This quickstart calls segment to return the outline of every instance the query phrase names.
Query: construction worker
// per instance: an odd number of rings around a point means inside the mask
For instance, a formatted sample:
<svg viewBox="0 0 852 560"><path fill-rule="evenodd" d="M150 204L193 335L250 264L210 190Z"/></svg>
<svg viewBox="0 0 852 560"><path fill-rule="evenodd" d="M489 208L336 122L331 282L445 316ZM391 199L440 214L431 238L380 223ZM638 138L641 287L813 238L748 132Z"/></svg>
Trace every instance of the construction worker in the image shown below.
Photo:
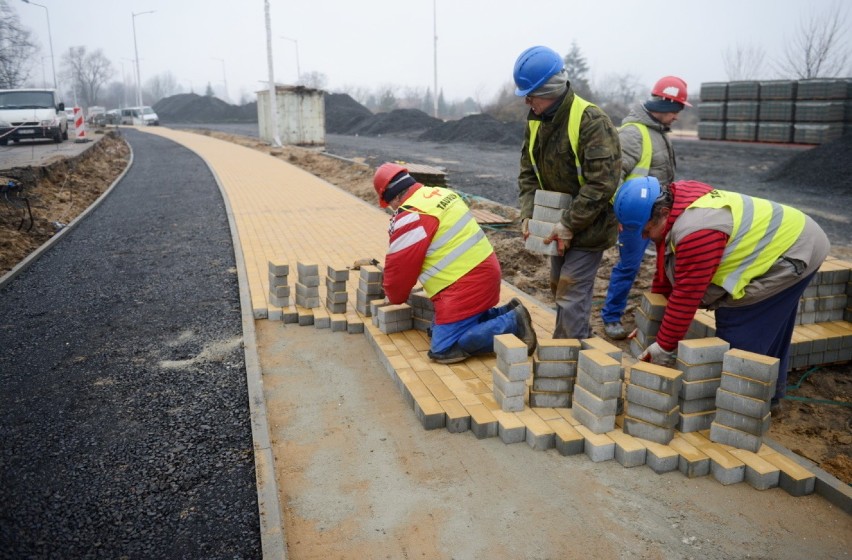
<svg viewBox="0 0 852 560"><path fill-rule="evenodd" d="M610 201L620 180L621 157L617 131L606 114L594 105L576 95L571 87L561 56L551 49L543 46L535 46L524 50L515 62L513 74L517 95L523 97L530 108L526 133L520 160L519 189L520 214L524 239L529 236L528 221L532 217L536 190L541 189L570 194L573 200L570 209L563 209L560 223L556 224L544 243L557 243L558 256L551 256L550 284L558 308L553 338L587 338L591 337L590 318L594 281L605 250L615 244L617 237L617 225Z"/></svg>
<svg viewBox="0 0 852 560"><path fill-rule="evenodd" d="M665 366L673 364L678 342L684 338L698 307L715 309L716 335L730 343L731 347L778 358L780 362L776 390L770 406L777 415L786 389L789 350L800 298L829 252L830 245L826 235L816 222L799 210L770 201L714 188L696 181L676 181L663 191L654 177L630 179L620 187L614 202L615 211L623 228L636 230L657 244L658 268L651 291L668 297L665 314L655 340L638 358Z"/></svg>
<svg viewBox="0 0 852 560"><path fill-rule="evenodd" d="M678 77L666 76L656 82L648 99L642 103L637 103L623 120L619 132L622 158L621 181L637 177L654 176L664 189L675 179L676 163L674 150L667 136L671 126L678 118L680 112L688 105L686 83ZM610 339L626 339L627 333L621 322L631 287L640 268L642 260L648 245L648 240L642 238L641 232L620 228L618 238L619 260L611 273L605 302L601 310L605 333Z"/></svg>
<svg viewBox="0 0 852 560"><path fill-rule="evenodd" d="M537 341L529 312L517 298L500 307L493 307L498 303L501 283L501 268L490 243L460 196L452 190L418 184L405 167L394 163L383 163L374 174L374 186L382 208L390 207L394 212L389 228L390 244L385 260L383 286L388 300L396 304L405 302L418 280L435 307L428 358L443 364L459 362L470 356L493 352L494 335L514 334L526 343L529 356L534 351Z"/></svg>

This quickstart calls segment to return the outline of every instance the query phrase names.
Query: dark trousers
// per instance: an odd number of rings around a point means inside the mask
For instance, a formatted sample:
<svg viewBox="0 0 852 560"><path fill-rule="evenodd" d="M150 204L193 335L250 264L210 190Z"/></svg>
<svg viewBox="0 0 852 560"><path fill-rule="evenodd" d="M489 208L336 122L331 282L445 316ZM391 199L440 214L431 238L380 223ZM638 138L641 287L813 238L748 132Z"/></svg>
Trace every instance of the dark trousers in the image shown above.
<svg viewBox="0 0 852 560"><path fill-rule="evenodd" d="M792 286L766 300L748 306L721 308L715 309L716 336L728 342L734 348L778 358L780 362L774 401L783 398L786 392L787 376L789 365L789 350L793 331L795 326L799 300L815 274L815 272Z"/></svg>

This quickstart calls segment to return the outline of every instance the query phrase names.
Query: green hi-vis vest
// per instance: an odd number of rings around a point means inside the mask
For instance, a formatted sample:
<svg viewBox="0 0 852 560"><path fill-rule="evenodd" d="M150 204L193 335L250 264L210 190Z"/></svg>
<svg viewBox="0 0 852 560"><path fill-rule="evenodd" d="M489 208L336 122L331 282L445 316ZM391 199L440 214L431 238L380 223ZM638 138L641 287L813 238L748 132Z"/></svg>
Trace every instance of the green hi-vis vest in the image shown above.
<svg viewBox="0 0 852 560"><path fill-rule="evenodd" d="M642 150L640 158L634 167L631 173L625 177L625 182L633 178L648 177L652 161L652 147L651 140L647 125L635 122L631 122L623 125L620 130L628 126L635 126L641 132Z"/></svg>
<svg viewBox="0 0 852 560"><path fill-rule="evenodd" d="M581 119L584 112L588 107L594 105L575 94L569 114L567 133L572 150L575 155L575 164L579 182L581 186L585 184L585 178L583 174L578 152ZM540 188L544 189L543 183L540 174L534 155L534 150L535 142L541 121L537 120L529 120L528 124L530 131L529 145L528 148L531 162L539 182Z"/></svg>
<svg viewBox="0 0 852 560"><path fill-rule="evenodd" d="M463 276L482 262L493 252L493 248L461 197L456 193L447 189L423 186L407 199L401 208L406 211L431 215L438 219L439 226L428 249L419 278L420 283L430 298Z"/></svg>
<svg viewBox="0 0 852 560"><path fill-rule="evenodd" d="M762 275L794 244L805 227L805 215L797 209L767 200L731 192L714 189L696 200L687 208L729 208L733 216L733 229L723 254L721 262L713 277L711 282L724 288L736 300L745 296L745 288L753 279Z"/></svg>
<svg viewBox="0 0 852 560"><path fill-rule="evenodd" d="M635 126L641 132L642 150L641 155L639 160L634 167L631 173L625 177L624 181L618 187L609 202L613 204L620 188L627 181L635 178L648 177L652 161L652 147L651 140L647 125L641 123L631 122L623 125L619 130L623 129L628 126Z"/></svg>

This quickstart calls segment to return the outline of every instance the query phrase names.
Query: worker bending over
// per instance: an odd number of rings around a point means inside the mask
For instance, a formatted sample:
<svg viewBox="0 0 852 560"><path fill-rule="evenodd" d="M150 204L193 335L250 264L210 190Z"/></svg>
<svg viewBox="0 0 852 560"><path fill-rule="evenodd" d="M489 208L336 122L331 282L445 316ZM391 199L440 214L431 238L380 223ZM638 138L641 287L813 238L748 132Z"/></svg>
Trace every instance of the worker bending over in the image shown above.
<svg viewBox="0 0 852 560"><path fill-rule="evenodd" d="M651 291L669 298L656 341L645 350L640 359L663 365L672 365L679 340L684 339L698 306L715 310L716 336L730 343L731 347L778 358L780 362L776 390L771 404L774 415L780 412L780 400L785 396L790 344L800 298L829 252L830 245L825 233L811 218L798 210L778 203L733 192L719 190L697 181L676 181L662 192L656 178L646 177L627 181L619 190L614 203L616 215L624 228L637 230L657 244L658 263Z"/></svg>
<svg viewBox="0 0 852 560"><path fill-rule="evenodd" d="M390 207L394 212L389 225L389 248L385 260L383 286L388 300L395 305L406 302L412 289L418 280L435 307L428 358L440 363L448 364L462 361L469 356L492 353L494 335L514 334L525 342L531 356L537 341L528 310L515 297L505 306L493 307L500 301L501 269L491 244L460 196L452 190L418 184L403 166L387 162L378 168L374 176L374 186L382 208Z"/></svg>

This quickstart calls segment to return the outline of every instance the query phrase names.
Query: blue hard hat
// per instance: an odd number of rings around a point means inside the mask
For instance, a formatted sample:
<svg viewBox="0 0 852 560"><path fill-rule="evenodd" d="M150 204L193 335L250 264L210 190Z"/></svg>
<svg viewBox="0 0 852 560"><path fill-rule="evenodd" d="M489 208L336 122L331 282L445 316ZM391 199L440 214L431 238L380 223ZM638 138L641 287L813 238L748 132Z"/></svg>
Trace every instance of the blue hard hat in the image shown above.
<svg viewBox="0 0 852 560"><path fill-rule="evenodd" d="M621 185L617 190L613 204L615 213L619 223L627 230L643 229L651 217L653 205L661 194L661 188L658 180L651 176L630 179Z"/></svg>
<svg viewBox="0 0 852 560"><path fill-rule="evenodd" d="M513 73L514 81L517 87L515 94L522 97L527 95L539 88L555 74L561 71L564 66L563 58L552 49L542 46L533 46L522 52L515 62Z"/></svg>

